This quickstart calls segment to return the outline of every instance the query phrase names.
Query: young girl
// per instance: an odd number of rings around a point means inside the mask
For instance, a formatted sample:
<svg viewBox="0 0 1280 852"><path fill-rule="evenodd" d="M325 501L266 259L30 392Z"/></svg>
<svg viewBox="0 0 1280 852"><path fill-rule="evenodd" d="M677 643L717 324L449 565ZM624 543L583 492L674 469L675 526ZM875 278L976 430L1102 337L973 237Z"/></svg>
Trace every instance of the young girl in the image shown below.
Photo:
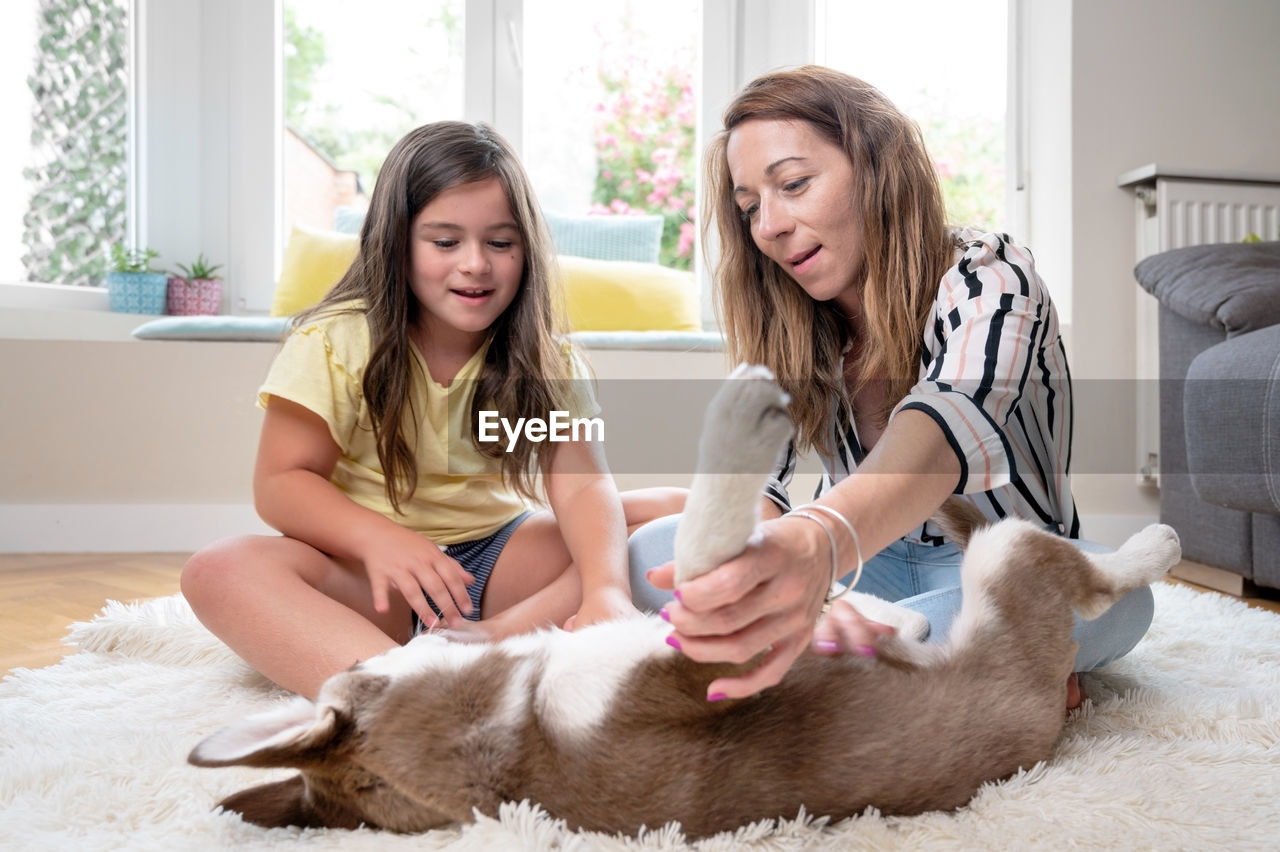
<svg viewBox="0 0 1280 852"><path fill-rule="evenodd" d="M626 560L627 529L679 508L679 492L654 490L618 495L599 447L587 440L552 442L478 440L479 411L493 411L513 424L519 417L548 419L556 409L584 418L597 413L582 364L557 337L551 287L551 245L526 175L509 145L485 125L442 122L415 129L394 146L382 168L361 234L359 253L348 272L318 306L298 317L258 396L265 413L254 477L255 507L282 536L250 536L218 542L194 555L182 572L182 590L201 621L256 669L288 689L313 698L328 676L408 640L419 626L461 628L465 619L481 622L469 632L496 637L573 619L577 627L631 612ZM550 510L531 511L539 473Z"/></svg>

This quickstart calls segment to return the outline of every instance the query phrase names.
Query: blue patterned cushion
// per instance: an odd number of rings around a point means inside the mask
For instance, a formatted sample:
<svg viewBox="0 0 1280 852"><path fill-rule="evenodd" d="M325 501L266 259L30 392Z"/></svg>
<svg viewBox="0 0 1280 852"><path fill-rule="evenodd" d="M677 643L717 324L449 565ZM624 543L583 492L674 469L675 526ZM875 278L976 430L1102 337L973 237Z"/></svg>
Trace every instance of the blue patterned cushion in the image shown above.
<svg viewBox="0 0 1280 852"><path fill-rule="evenodd" d="M546 214L546 219L559 254L601 260L635 261L653 263L658 263L664 220L660 215L595 215L575 217Z"/></svg>

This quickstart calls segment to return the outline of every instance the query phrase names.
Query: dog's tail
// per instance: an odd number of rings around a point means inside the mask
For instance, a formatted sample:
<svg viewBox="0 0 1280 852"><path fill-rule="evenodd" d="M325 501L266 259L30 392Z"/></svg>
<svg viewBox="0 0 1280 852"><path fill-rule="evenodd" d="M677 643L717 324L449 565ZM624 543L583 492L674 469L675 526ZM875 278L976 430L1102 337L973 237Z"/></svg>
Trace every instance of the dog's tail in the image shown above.
<svg viewBox="0 0 1280 852"><path fill-rule="evenodd" d="M967 500L952 496L943 503L931 518L949 540L953 541L963 550L967 548L970 538L974 532L993 523Z"/></svg>

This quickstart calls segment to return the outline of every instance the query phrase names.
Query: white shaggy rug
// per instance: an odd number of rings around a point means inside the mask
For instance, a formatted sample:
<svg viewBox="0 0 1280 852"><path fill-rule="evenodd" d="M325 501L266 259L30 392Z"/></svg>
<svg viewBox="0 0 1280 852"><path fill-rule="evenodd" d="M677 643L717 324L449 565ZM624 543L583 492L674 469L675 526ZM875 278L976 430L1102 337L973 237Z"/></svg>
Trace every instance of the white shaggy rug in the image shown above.
<svg viewBox="0 0 1280 852"><path fill-rule="evenodd" d="M1156 620L1149 634L1131 655L1083 681L1092 701L1070 721L1054 759L1001 783L989 784L960 811L891 819L872 812L833 824L803 816L778 824L763 822L694 845L705 850L1056 848L1071 845L1131 849L1280 848L1280 617L1222 597L1158 583ZM497 818L410 838L363 830L261 830L211 808L216 799L248 785L289 773L242 769L196 769L184 757L196 742L226 722L281 700L283 694L249 669L199 625L180 596L134 605L109 604L93 622L73 625L68 640L81 650L50 668L15 671L0 684L0 849L275 849L451 849L662 850L686 847L678 825L631 838L569 832L530 803L508 804Z"/></svg>

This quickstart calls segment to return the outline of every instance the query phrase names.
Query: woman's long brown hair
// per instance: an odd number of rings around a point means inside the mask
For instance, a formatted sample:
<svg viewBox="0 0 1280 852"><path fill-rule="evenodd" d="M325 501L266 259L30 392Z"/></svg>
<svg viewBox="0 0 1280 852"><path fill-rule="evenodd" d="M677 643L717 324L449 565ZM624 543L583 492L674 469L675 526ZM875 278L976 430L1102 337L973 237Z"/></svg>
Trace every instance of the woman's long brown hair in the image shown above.
<svg viewBox="0 0 1280 852"><path fill-rule="evenodd" d="M917 127L874 87L856 78L818 65L764 74L746 86L724 110L724 130L711 141L705 160L705 188L703 240L708 245L714 219L720 254L715 274L718 311L733 364L744 361L768 365L790 396L800 449L832 450L831 398L855 394L873 379L887 381L884 418L918 379L922 337L940 281L951 262L955 241L948 231L938 179ZM804 122L846 154L853 169L856 196L848 200L860 216L866 269L862 297L868 340L859 341L859 360L846 388L841 353L853 334L849 318L832 302L814 302L785 271L758 250L736 204L727 159L727 142L735 127L755 119Z"/></svg>
<svg viewBox="0 0 1280 852"><path fill-rule="evenodd" d="M470 400L471 443L484 456L500 459L503 478L524 496L537 499L537 471L548 469L557 444L519 441L509 453L503 443L479 442L478 410L493 407L506 418L547 418L552 410L567 410L573 395L560 341L564 316L558 289L552 286L554 263L551 239L525 172L511 146L486 124L446 121L425 125L410 132L393 147L381 168L360 235L359 251L350 268L320 304L296 317L295 326L315 315L336 310L363 310L369 327L372 351L361 382L385 476L387 498L396 512L417 488L418 466L414 450L420 414L412 410L410 391L414 381L425 381L412 354L410 330L417 322L421 306L411 292L410 240L412 223L417 213L443 191L456 186L496 178L504 188L524 249L524 273L514 301L492 325L485 361ZM355 306L339 306L356 299Z"/></svg>

